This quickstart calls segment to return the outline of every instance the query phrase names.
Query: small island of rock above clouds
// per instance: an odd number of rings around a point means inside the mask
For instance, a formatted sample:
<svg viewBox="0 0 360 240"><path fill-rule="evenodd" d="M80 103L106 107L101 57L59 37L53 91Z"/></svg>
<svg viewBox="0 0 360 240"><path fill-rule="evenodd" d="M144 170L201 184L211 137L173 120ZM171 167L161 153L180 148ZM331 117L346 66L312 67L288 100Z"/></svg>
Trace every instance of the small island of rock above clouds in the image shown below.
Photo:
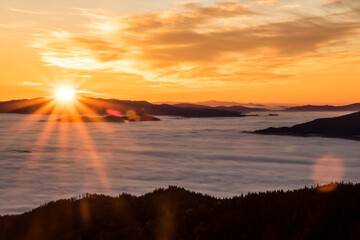
<svg viewBox="0 0 360 240"><path fill-rule="evenodd" d="M258 130L251 133L269 135L283 135L302 136L306 137L311 136L330 137L335 138L344 138L349 139L360 140L360 112L354 113L342 116L330 118L323 118L300 124L289 127L283 127L277 128L271 127L266 129Z"/></svg>

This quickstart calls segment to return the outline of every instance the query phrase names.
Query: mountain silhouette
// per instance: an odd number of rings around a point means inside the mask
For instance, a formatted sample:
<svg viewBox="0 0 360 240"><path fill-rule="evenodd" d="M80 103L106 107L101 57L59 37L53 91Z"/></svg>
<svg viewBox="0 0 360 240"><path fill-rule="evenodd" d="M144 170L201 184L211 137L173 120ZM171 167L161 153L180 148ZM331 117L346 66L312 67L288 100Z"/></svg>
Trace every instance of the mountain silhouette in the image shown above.
<svg viewBox="0 0 360 240"><path fill-rule="evenodd" d="M290 127L286 127L274 128L272 127L265 129L254 131L253 133L269 135L282 135L305 136L319 136L326 137L345 138L349 139L360 140L360 112L353 113L337 117L329 118L323 118L300 124Z"/></svg>
<svg viewBox="0 0 360 240"><path fill-rule="evenodd" d="M245 112L260 112L269 111L268 109L262 108L258 108L246 107L241 105L227 106L216 106L212 107L204 105L201 105L189 103L181 103L179 104L175 104L172 106L180 107L184 107L199 108L203 108L201 109L208 108L213 109L230 111Z"/></svg>
<svg viewBox="0 0 360 240"><path fill-rule="evenodd" d="M129 111L133 111L138 115L143 114L148 115L190 117L198 118L205 117L241 117L245 116L238 111L219 109L209 107L205 108L201 107L186 107L174 106L167 104L152 104L146 101L135 101L111 99L104 99L85 97L78 98L79 103L83 106L76 109L77 114L89 114L102 116L108 114L109 110L113 111L117 111L125 115ZM11 113L32 114L36 113L47 114L51 114L54 110L55 106L49 107L45 107L53 100L46 98L38 98L34 99L15 100L4 102L0 102L0 113Z"/></svg>
<svg viewBox="0 0 360 240"><path fill-rule="evenodd" d="M360 111L360 103L353 103L355 104L351 104L342 106L322 105L308 105L291 107L285 108L284 111Z"/></svg>

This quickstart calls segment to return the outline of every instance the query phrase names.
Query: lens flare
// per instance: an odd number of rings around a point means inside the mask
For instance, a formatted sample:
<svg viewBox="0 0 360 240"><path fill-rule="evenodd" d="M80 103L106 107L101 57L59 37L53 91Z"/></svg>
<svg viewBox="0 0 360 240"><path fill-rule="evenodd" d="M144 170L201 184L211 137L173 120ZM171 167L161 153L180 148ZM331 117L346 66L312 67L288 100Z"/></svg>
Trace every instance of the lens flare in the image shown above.
<svg viewBox="0 0 360 240"><path fill-rule="evenodd" d="M342 159L330 154L326 154L320 158L316 160L316 161L313 167L312 178L315 184L320 185L317 189L321 192L327 192L335 190L337 186L337 183L343 179L344 173L343 161Z"/></svg>

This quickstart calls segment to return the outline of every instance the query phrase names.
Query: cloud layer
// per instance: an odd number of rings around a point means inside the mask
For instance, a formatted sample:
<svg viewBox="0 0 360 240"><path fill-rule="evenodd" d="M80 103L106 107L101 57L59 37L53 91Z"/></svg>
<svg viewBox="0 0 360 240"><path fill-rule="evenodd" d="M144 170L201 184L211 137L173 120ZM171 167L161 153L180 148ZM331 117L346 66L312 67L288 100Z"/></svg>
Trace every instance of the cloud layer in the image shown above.
<svg viewBox="0 0 360 240"><path fill-rule="evenodd" d="M359 50L354 40L359 37L360 22L355 16L359 17L360 4L345 0L324 3L317 15L308 16L298 13L284 19L275 18L265 21L265 9L285 9L280 15L286 17L286 8L282 8L277 1L258 1L248 5L233 1L219 2L213 6L197 2L179 3L174 10L123 16L117 16L106 10L96 10L78 9L78 11L89 20L83 32L76 33L65 30L39 35L31 46L38 49L42 60L48 64L64 68L95 71L100 70L139 75L145 81L161 84L196 86L210 85L217 86L224 85L261 84L292 80L305 62L317 58L331 58L337 54L352 53Z"/></svg>

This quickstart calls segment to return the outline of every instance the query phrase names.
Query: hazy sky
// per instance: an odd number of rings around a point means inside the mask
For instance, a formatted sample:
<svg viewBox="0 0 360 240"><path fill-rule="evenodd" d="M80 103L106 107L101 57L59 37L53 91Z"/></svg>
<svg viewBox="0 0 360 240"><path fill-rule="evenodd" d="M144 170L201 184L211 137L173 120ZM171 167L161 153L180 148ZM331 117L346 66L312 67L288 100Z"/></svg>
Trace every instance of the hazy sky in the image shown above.
<svg viewBox="0 0 360 240"><path fill-rule="evenodd" d="M48 96L57 85L70 84L95 97L158 101L196 101L212 99L245 102L278 103L329 103L338 104L359 102L360 76L360 1L354 0L258 0L236 1L205 1L135 0L131 1L113 0L92 1L86 0L1 0L0 8L0 100Z"/></svg>

